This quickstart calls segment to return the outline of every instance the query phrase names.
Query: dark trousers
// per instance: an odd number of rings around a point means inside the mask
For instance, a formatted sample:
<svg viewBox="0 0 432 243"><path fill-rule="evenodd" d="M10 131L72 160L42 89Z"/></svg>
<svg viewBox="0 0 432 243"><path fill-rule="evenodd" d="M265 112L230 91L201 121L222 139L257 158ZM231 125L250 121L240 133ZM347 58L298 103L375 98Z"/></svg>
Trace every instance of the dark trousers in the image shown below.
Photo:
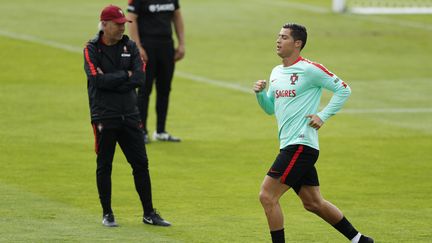
<svg viewBox="0 0 432 243"><path fill-rule="evenodd" d="M131 166L133 170L134 181L136 190L138 192L144 212L149 212L153 211L151 186L151 182L148 167L148 159L142 134L142 130L138 124L131 125L123 122L119 123L112 123L96 122L92 124L95 135L95 148L97 155L97 168L96 173L98 193L104 214L112 212L111 205L111 177L113 157L115 152L116 144L119 144L128 162Z"/></svg>
<svg viewBox="0 0 432 243"><path fill-rule="evenodd" d="M149 46L143 45L148 57L148 61L146 67L146 78L144 86L139 89L138 96L138 107L140 111L143 124L144 131L148 133L147 124L149 98L152 91L153 84L155 81L157 95L156 100L157 126L157 132L165 132L166 121L167 117L169 100L169 96L171 89L171 85L175 66L174 57L175 52L172 41L167 43L154 46Z"/></svg>

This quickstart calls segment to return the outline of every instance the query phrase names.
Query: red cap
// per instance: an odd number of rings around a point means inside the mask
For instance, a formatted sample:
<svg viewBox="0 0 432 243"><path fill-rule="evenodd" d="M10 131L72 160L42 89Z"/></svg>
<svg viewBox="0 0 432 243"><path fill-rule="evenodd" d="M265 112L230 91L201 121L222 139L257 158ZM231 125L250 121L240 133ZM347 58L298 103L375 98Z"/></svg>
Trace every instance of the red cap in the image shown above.
<svg viewBox="0 0 432 243"><path fill-rule="evenodd" d="M103 21L112 21L120 24L128 22L133 22L126 18L121 8L113 5L109 5L103 9L100 16L100 20Z"/></svg>

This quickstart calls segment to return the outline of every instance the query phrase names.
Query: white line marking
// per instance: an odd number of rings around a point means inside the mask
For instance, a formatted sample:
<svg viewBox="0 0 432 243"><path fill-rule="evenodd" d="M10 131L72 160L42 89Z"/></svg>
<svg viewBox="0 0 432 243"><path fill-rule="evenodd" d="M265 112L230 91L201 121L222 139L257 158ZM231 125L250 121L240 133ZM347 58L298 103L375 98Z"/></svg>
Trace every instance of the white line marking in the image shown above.
<svg viewBox="0 0 432 243"><path fill-rule="evenodd" d="M39 44L58 49L63 50L74 53L82 53L82 49L78 47L44 39L29 35L21 34L0 30L0 36L3 36L19 40L21 40ZM231 83L227 81L217 80L212 79L180 71L176 71L176 76L187 79L197 82L207 84L224 88L232 90L236 90L244 93L253 94L252 87L248 88L237 83ZM376 108L374 109L343 109L340 113L354 114L377 113L432 113L432 108Z"/></svg>
<svg viewBox="0 0 432 243"><path fill-rule="evenodd" d="M248 88L237 83L233 83L226 81L216 80L203 77L192 74L179 71L176 71L175 74L177 76L188 79L198 82L202 83L209 84L225 88L239 91L252 94L253 93L252 88Z"/></svg>
<svg viewBox="0 0 432 243"><path fill-rule="evenodd" d="M395 26L393 25L398 25L404 27L408 27L426 30L428 31L432 31L432 25L419 22L405 20L401 20L394 18L390 18L381 16L371 15L363 16L365 15L347 14L340 14L340 16L345 17L357 19L364 21L372 22ZM323 14L328 14L332 13L330 8L311 5L310 4L294 3L285 1L283 2L269 1L258 1L264 4L268 5L283 6L293 8L298 10L302 10L314 13Z"/></svg>
<svg viewBox="0 0 432 243"><path fill-rule="evenodd" d="M348 108L346 109L341 110L341 113L354 114L377 113L432 113L432 108L382 108L362 109L350 109Z"/></svg>
<svg viewBox="0 0 432 243"><path fill-rule="evenodd" d="M27 41L30 42L44 45L71 52L78 53L82 53L83 49L78 47L60 43L53 41L43 39L33 36L24 34L20 34L2 30L0 30L0 36L3 36L19 40Z"/></svg>
<svg viewBox="0 0 432 243"><path fill-rule="evenodd" d="M266 0L264 4L269 5L281 6L294 8L300 10L304 10L310 12L318 13L323 14L331 13L331 10L328 8L311 5L307 4L298 3L286 2L288 1L282 2L270 1Z"/></svg>
<svg viewBox="0 0 432 243"><path fill-rule="evenodd" d="M53 41L47 40L30 35L20 34L2 30L0 30L0 36L4 36L10 38L29 42L44 45L50 47L59 49L74 53L82 53L82 48L70 45L60 43ZM184 78L201 83L204 83L225 88L239 91L247 93L252 93L252 89L247 88L236 83L232 83L225 81L211 79L204 77L180 71L176 71L175 75L179 77Z"/></svg>
<svg viewBox="0 0 432 243"><path fill-rule="evenodd" d="M394 25L392 26L397 25L403 27L408 27L430 31L432 31L432 26L430 25L413 21L401 20L396 19L392 18L389 18L381 16L370 16L350 15L344 15L344 16L361 20L383 24Z"/></svg>

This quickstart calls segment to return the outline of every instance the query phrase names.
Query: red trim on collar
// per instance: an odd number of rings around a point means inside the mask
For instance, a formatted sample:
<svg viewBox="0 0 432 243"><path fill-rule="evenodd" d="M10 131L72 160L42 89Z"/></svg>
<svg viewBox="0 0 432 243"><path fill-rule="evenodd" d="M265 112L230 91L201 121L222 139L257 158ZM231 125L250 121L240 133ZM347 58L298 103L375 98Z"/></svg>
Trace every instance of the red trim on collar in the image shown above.
<svg viewBox="0 0 432 243"><path fill-rule="evenodd" d="M293 65L302 60L303 60L305 59L301 56L299 56L296 60L292 65Z"/></svg>

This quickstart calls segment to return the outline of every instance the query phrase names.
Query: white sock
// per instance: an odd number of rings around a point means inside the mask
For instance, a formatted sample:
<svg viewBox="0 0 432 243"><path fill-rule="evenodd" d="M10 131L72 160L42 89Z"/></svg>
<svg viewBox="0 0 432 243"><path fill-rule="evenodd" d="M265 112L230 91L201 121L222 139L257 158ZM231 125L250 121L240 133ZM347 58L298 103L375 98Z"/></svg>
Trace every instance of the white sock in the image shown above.
<svg viewBox="0 0 432 243"><path fill-rule="evenodd" d="M358 243L359 239L360 241L361 233L358 233L351 241L351 243Z"/></svg>

